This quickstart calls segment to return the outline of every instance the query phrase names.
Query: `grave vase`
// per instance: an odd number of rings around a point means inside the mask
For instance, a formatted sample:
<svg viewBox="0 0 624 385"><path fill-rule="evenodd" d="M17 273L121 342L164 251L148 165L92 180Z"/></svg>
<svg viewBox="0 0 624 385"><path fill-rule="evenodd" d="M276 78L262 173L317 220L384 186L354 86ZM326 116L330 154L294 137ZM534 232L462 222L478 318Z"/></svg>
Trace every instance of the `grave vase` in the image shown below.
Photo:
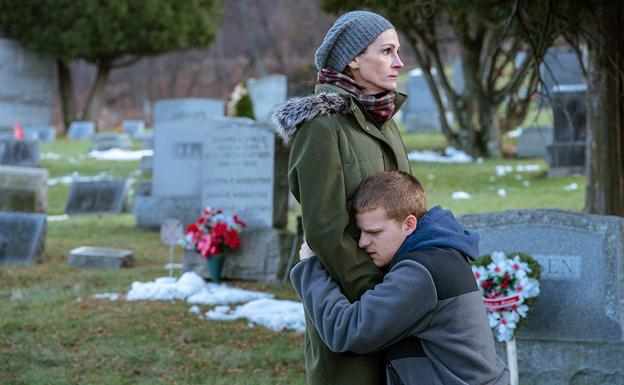
<svg viewBox="0 0 624 385"><path fill-rule="evenodd" d="M223 266L225 259L225 255L221 254L217 255L214 255L207 258L207 263L211 281L215 283L219 283L221 279L221 274Z"/></svg>

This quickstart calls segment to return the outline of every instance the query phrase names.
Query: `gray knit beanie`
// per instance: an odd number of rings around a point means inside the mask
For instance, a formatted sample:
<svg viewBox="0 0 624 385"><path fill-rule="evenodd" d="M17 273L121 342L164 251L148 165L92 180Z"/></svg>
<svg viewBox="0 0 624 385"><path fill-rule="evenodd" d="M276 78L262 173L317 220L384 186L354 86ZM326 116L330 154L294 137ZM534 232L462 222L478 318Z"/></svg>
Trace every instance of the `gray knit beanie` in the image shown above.
<svg viewBox="0 0 624 385"><path fill-rule="evenodd" d="M382 33L395 27L386 19L380 15L366 11L353 11L344 14L338 18L329 30L322 43L315 53L315 63L318 70L323 68L330 67L341 73L347 65L358 55L363 51Z"/></svg>

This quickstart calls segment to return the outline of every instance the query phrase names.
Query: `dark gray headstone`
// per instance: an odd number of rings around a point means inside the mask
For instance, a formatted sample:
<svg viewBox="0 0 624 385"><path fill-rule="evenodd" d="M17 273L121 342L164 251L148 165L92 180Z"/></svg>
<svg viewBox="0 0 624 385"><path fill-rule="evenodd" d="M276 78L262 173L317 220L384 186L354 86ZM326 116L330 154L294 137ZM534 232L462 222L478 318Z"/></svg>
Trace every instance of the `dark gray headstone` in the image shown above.
<svg viewBox="0 0 624 385"><path fill-rule="evenodd" d="M35 167L38 165L40 154L40 142L33 140L8 140L0 140L0 164L9 165L31 167Z"/></svg>
<svg viewBox="0 0 624 385"><path fill-rule="evenodd" d="M433 98L431 91L423 74L421 69L410 71L407 87L408 100L402 109L403 113L403 121L408 131L419 132L440 131L439 109ZM434 81L437 81L437 76L434 71Z"/></svg>
<svg viewBox="0 0 624 385"><path fill-rule="evenodd" d="M0 256L0 264L31 264L41 261L44 255L45 240L46 232L46 216L43 214L0 212L0 232L4 242L3 252Z"/></svg>
<svg viewBox="0 0 624 385"><path fill-rule="evenodd" d="M135 196L150 196L151 194L151 181L138 181L138 182L135 189Z"/></svg>
<svg viewBox="0 0 624 385"><path fill-rule="evenodd" d="M70 266L81 268L108 269L117 269L123 267L129 267L133 266L133 254L132 250L82 246L70 251L69 261L68 262Z"/></svg>
<svg viewBox="0 0 624 385"><path fill-rule="evenodd" d="M122 123L122 127L124 132L128 134L132 137L134 138L138 136L139 136L145 132L145 125L144 121L140 120L124 120Z"/></svg>
<svg viewBox="0 0 624 385"><path fill-rule="evenodd" d="M65 208L65 213L70 214L106 212L114 212L119 213L123 211L126 200L129 184L126 179L120 179L118 180L90 181L75 181L71 183L68 199Z"/></svg>
<svg viewBox="0 0 624 385"><path fill-rule="evenodd" d="M552 95L556 86L575 85L586 83L576 52L571 47L556 47L548 49L544 57L542 62L539 67L540 75L544 83L545 90L540 91L542 95L538 98L538 103L542 106L551 104L549 99Z"/></svg>
<svg viewBox="0 0 624 385"><path fill-rule="evenodd" d="M45 213L47 210L47 181L48 173L47 169L27 167L7 166L0 166L0 211L23 212L32 212Z"/></svg>
<svg viewBox="0 0 624 385"><path fill-rule="evenodd" d="M183 224L187 225L196 221L201 211L201 201L200 197L185 197L167 196L161 197L150 195L142 195L136 194L134 200L133 213L136 219L137 225L140 229L149 230L158 230L165 219L171 218L180 220Z"/></svg>
<svg viewBox="0 0 624 385"><path fill-rule="evenodd" d="M56 137L56 128L53 126L28 126L24 128L25 139L36 140L43 142L47 142L54 141Z"/></svg>
<svg viewBox="0 0 624 385"><path fill-rule="evenodd" d="M150 175L153 173L154 161L154 155L146 155L141 158L140 163L140 170L142 175Z"/></svg>
<svg viewBox="0 0 624 385"><path fill-rule="evenodd" d="M98 133L91 136L92 143L91 148L93 150L102 151L106 151L112 149L116 149L131 150L133 145L130 136L126 133L114 133L108 132L106 133Z"/></svg>
<svg viewBox="0 0 624 385"><path fill-rule="evenodd" d="M76 140L88 140L95 132L95 124L90 121L75 121L70 124L67 135L69 139Z"/></svg>
<svg viewBox="0 0 624 385"><path fill-rule="evenodd" d="M464 216L459 219L466 229L478 232L481 238L480 245L481 253L488 254L494 251L513 252L524 252L534 257L542 265L541 290L536 306L529 311L527 326L519 332L518 350L521 372L521 384L543 384L546 377L547 383L567 384L569 379L579 375L585 369L607 374L622 369L621 364L624 360L624 228L624 218L609 216L587 215L556 210L524 210ZM566 361L560 360L561 356L566 356ZM603 349L609 344L611 349ZM619 379L624 379L621 371Z"/></svg>
<svg viewBox="0 0 624 385"><path fill-rule="evenodd" d="M548 161L550 168L549 175L560 175L584 171L585 159L585 144L587 129L587 98L585 85L567 85L563 86L556 86L553 92L552 104L554 119L554 132L552 144L547 147Z"/></svg>

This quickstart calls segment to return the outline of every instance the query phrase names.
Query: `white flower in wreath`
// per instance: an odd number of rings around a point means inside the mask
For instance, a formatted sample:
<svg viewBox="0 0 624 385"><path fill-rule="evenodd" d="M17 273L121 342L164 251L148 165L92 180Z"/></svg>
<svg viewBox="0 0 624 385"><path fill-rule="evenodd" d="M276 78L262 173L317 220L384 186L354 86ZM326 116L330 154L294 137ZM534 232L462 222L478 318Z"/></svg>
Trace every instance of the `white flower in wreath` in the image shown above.
<svg viewBox="0 0 624 385"><path fill-rule="evenodd" d="M516 326L519 320L519 315L514 311L505 311L503 312L489 313L488 316L490 327L494 328L497 333L497 338L499 342L507 341L511 340L513 336Z"/></svg>
<svg viewBox="0 0 624 385"><path fill-rule="evenodd" d="M472 268L473 274L477 283L477 286L480 287L482 282L488 277L488 271L485 267L481 266L474 266L473 264Z"/></svg>

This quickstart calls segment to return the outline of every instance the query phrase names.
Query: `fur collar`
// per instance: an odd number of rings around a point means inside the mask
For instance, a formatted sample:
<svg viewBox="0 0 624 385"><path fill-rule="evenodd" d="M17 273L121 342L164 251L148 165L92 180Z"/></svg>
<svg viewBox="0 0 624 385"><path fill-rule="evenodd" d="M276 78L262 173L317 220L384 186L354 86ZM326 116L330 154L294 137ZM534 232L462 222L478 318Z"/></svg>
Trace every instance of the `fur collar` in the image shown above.
<svg viewBox="0 0 624 385"><path fill-rule="evenodd" d="M276 132L282 139L286 145L290 145L292 139L300 126L318 116L325 115L332 115L345 113L349 108L349 101L344 97L336 93L330 92L324 92L303 97L295 97L288 100L277 108L272 114L271 117Z"/></svg>

